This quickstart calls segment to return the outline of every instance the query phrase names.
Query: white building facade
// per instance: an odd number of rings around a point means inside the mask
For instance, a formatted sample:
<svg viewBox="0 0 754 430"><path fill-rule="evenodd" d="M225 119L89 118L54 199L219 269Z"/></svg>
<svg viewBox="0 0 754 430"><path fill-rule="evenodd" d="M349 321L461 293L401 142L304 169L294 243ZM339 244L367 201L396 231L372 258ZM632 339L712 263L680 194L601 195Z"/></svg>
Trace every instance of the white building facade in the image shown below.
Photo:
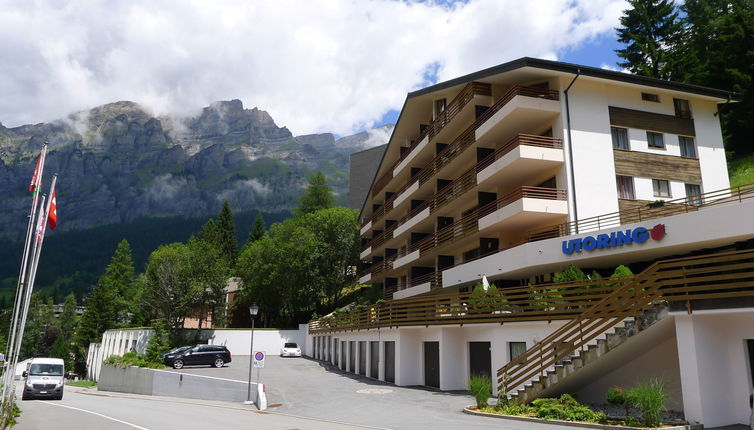
<svg viewBox="0 0 754 430"><path fill-rule="evenodd" d="M736 99L733 93L562 63L523 58L409 94L361 210L361 283L382 284L387 302L310 323L311 355L347 371L400 385L424 385L443 390L466 389L469 376L477 372L491 376L496 393L504 376L518 372L512 364L534 362L533 350L555 349L552 362L542 362L544 374L515 383L514 392L533 383L538 393L520 392L520 398L571 391L583 400L601 404L609 386L630 386L641 378L661 377L667 380L671 409L684 412L687 421L712 426L749 422L748 394L753 386L754 338L750 322L754 315L754 263L747 250L754 248L754 203L752 187L730 187L718 113L720 106ZM652 285L655 270L673 272L640 307L622 314L581 345L572 340L561 355L558 338L602 300L617 300L618 284L575 285L593 290L553 295L552 276L570 264L607 277L617 265L627 265L638 275L630 281ZM484 277L497 286L498 296L474 297L473 286ZM737 330L722 330L728 324L736 324ZM651 291L653 286L629 290Z"/></svg>

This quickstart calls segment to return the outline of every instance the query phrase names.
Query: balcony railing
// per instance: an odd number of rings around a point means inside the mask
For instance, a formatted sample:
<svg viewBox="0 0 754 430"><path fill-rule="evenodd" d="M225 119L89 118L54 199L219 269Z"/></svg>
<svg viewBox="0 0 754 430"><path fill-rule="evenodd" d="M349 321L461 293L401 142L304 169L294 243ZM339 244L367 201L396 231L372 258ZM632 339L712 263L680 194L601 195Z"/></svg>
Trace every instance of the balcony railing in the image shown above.
<svg viewBox="0 0 754 430"><path fill-rule="evenodd" d="M508 103L517 95L554 100L559 100L559 91L542 88L521 86L516 85L512 87L497 101L481 115L477 118L473 124L468 128L464 132L442 151L416 175L395 194L399 194L411 185L418 180L423 184L422 176L425 182L427 178L432 176L438 169L444 165L460 151L475 141L474 131ZM379 194L392 178L392 172L396 165L392 165L388 171L375 182L371 192L373 198ZM370 221L378 220L373 216L368 219L365 219L362 225L366 225ZM438 166L438 162L446 159L448 160Z"/></svg>
<svg viewBox="0 0 754 430"><path fill-rule="evenodd" d="M714 191L708 193L671 200L667 200L662 203L650 203L646 206L628 209L612 213L540 228L528 232L526 240L522 243L531 242L592 231L669 216L685 213L694 212L707 207L742 201L754 198L754 184L747 184L726 189Z"/></svg>
<svg viewBox="0 0 754 430"><path fill-rule="evenodd" d="M428 200L411 210L408 215L401 218L390 230L390 233L396 228L409 220L429 206L432 213L461 195L476 185L476 174L518 146L523 145L550 148L562 148L562 140L550 137L525 134L519 134L489 156L438 191L433 198ZM386 208L392 209L392 204L396 194L374 213L373 217L378 219L386 213ZM365 244L361 250L366 250L370 246L375 247L382 243L375 238ZM379 237L388 234L387 228Z"/></svg>
<svg viewBox="0 0 754 430"><path fill-rule="evenodd" d="M562 139L552 138L552 137L524 134L519 134L513 138L493 153L481 161L477 166L477 171L481 171L516 148L522 145L556 149L562 149Z"/></svg>
<svg viewBox="0 0 754 430"><path fill-rule="evenodd" d="M392 173L399 163L408 157L424 138L428 136L430 141L460 112L476 96L492 96L491 85L478 82L471 82L464 87L447 105L445 109L427 126L411 144L390 167L388 171L376 182L372 196L376 196L392 178Z"/></svg>
<svg viewBox="0 0 754 430"><path fill-rule="evenodd" d="M430 288L432 289L441 288L442 284L442 277L441 272L436 271L414 278L412 278L409 284L412 287L418 286L426 283L430 283Z"/></svg>

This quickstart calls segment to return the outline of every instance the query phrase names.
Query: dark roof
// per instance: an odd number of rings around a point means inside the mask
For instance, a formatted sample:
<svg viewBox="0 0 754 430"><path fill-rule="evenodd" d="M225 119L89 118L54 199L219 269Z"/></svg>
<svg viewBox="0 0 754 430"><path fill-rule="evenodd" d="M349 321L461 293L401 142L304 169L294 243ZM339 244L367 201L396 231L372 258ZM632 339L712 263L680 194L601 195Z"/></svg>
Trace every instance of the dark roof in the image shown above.
<svg viewBox="0 0 754 430"><path fill-rule="evenodd" d="M537 68L586 76L647 86L697 94L724 99L739 100L741 96L734 92L648 77L593 67L527 57L518 59L440 83L409 93L407 98L411 98L498 74L526 67Z"/></svg>

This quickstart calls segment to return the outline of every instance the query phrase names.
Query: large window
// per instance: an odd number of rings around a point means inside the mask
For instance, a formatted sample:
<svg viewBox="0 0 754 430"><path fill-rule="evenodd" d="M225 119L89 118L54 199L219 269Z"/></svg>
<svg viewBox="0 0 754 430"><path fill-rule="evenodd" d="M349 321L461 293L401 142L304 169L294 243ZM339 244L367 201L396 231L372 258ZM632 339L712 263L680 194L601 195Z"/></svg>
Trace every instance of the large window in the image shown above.
<svg viewBox="0 0 754 430"><path fill-rule="evenodd" d="M611 127L611 132L612 138L613 148L618 149L625 150L629 150L628 130L625 128L615 127Z"/></svg>
<svg viewBox="0 0 754 430"><path fill-rule="evenodd" d="M669 181L666 180L652 179L653 188L654 196L657 197L671 197L670 186Z"/></svg>
<svg viewBox="0 0 754 430"><path fill-rule="evenodd" d="M702 200L701 196L702 192L701 190L701 186L697 184L685 184L686 200L688 205L698 206L702 204Z"/></svg>
<svg viewBox="0 0 754 430"><path fill-rule="evenodd" d="M685 136L678 136L681 156L691 158L697 158L695 147L694 138Z"/></svg>
<svg viewBox="0 0 754 430"><path fill-rule="evenodd" d="M665 149L664 139L663 138L663 134L655 132L647 131L648 147L652 148L661 149Z"/></svg>
<svg viewBox="0 0 754 430"><path fill-rule="evenodd" d="M512 361L522 354L526 352L526 342L508 342L509 349L509 353L510 361Z"/></svg>
<svg viewBox="0 0 754 430"><path fill-rule="evenodd" d="M676 117L690 119L692 118L690 106L688 100L674 98L673 101L674 101L675 115Z"/></svg>
<svg viewBox="0 0 754 430"><path fill-rule="evenodd" d="M616 176L618 196L621 199L630 199L634 201L635 197L633 178L628 176Z"/></svg>

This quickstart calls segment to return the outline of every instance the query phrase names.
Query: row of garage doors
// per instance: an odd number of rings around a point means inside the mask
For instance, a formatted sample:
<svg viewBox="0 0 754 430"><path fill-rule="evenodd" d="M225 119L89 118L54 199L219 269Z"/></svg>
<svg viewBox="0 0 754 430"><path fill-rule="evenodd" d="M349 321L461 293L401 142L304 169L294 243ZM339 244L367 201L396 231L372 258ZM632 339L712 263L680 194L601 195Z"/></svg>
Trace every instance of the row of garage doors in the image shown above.
<svg viewBox="0 0 754 430"><path fill-rule="evenodd" d="M342 341L337 338L325 337L314 337L315 359L330 361L343 370L366 376L369 369L369 377L379 379L379 341ZM436 341L423 342L424 385L440 389L440 344ZM491 355L490 342L469 342L469 374L491 376ZM395 341L384 341L384 381L394 383L396 362L395 357ZM369 358L369 366L366 365Z"/></svg>

